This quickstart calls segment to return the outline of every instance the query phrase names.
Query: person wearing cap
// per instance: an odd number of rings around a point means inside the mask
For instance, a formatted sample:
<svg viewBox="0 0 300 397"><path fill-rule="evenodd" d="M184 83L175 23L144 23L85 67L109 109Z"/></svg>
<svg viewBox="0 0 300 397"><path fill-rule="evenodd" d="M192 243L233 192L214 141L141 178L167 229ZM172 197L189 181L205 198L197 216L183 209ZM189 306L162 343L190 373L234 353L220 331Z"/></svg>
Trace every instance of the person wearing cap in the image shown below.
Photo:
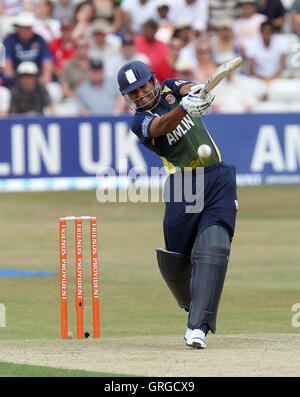
<svg viewBox="0 0 300 397"><path fill-rule="evenodd" d="M216 33L212 36L210 41L212 46L214 56L214 60L218 66L238 56L239 54L239 50L237 46L236 46L234 42L232 28L233 24L233 20L230 18L226 18L221 20L215 25L216 29Z"/></svg>
<svg viewBox="0 0 300 397"><path fill-rule="evenodd" d="M119 52L121 47L121 42L120 38L116 35L112 34L111 25L104 19L96 18L91 25L89 34L90 50L89 54L90 58L98 58L105 62L111 57Z"/></svg>
<svg viewBox="0 0 300 397"><path fill-rule="evenodd" d="M113 112L118 95L118 87L112 83L112 78L105 75L103 62L99 59L93 59L90 61L89 74L88 72L89 80L80 86L76 92L79 109L79 114L86 116L89 115L105 114L109 115Z"/></svg>
<svg viewBox="0 0 300 397"><path fill-rule="evenodd" d="M45 40L38 34L34 33L33 28L35 21L34 13L25 12L17 15L14 24L16 28L16 32L8 35L3 42L6 50L6 64L4 73L7 78L13 78L20 63L27 61L35 63L38 69L39 79L41 83L46 84L52 80L53 63L49 48Z"/></svg>
<svg viewBox="0 0 300 397"><path fill-rule="evenodd" d="M38 0L36 4L36 21L34 27L34 32L38 34L43 37L46 42L48 42L55 38L58 38L60 35L60 22L57 20L51 17L53 10L54 5L51 0Z"/></svg>
<svg viewBox="0 0 300 397"><path fill-rule="evenodd" d="M137 34L142 32L144 24L149 18L157 16L156 11L157 13L155 1L151 0L123 0L121 4L121 8L123 12L124 23L124 27L125 31L130 33Z"/></svg>
<svg viewBox="0 0 300 397"><path fill-rule="evenodd" d="M178 61L175 65L176 77L181 80L186 81L196 81L195 67L194 63L187 59L181 58L183 59L178 60Z"/></svg>
<svg viewBox="0 0 300 397"><path fill-rule="evenodd" d="M18 77L15 85L12 90L11 96L10 111L11 114L31 114L29 115L43 114L46 108L48 107L51 115L54 115L54 109L48 92L44 85L39 83L37 78L38 74L38 68L34 62L27 61L20 63L17 69Z"/></svg>
<svg viewBox="0 0 300 397"><path fill-rule="evenodd" d="M234 21L233 26L233 31L235 44L237 45L242 56L244 57L245 53L245 48L251 40L258 38L260 35L260 27L262 23L266 21L266 16L259 13L257 11L260 5L259 1L253 0L241 0L236 2L236 7L240 9L242 15Z"/></svg>
<svg viewBox="0 0 300 397"><path fill-rule="evenodd" d="M135 35L135 43L137 52L142 53L146 55L150 61L150 67L154 71L159 82L162 83L170 74L170 66L168 62L168 53L169 49L167 44L160 40L156 39L156 35L158 27L157 21L151 19L144 23L142 33Z"/></svg>
<svg viewBox="0 0 300 397"><path fill-rule="evenodd" d="M75 55L75 44L72 38L72 32L74 25L70 19L66 18L61 21L61 37L54 39L49 42L49 46L51 54L54 64L54 74L57 78L60 74L62 69L66 62L70 61Z"/></svg>
<svg viewBox="0 0 300 397"><path fill-rule="evenodd" d="M204 117L210 112L214 98L211 92L201 98L204 85L178 79L166 79L160 86L153 71L146 64L136 61L123 65L117 76L120 91L134 112L131 124L131 132L135 134L140 144L159 156L168 174L164 188L165 210L163 224L163 248L156 248L157 265L164 280L179 307L188 312L184 337L186 346L191 349L205 349L207 332L215 333L218 308L224 284L235 226L235 221L238 203L236 193L236 176L235 167L224 164L219 150L206 126ZM201 151L205 146L207 155L202 155ZM160 306L164 304L162 298ZM168 327L168 320L164 326Z"/></svg>
<svg viewBox="0 0 300 397"><path fill-rule="evenodd" d="M209 0L172 0L172 9L170 15L171 20L175 24L180 20L189 20L192 28L196 31L197 35L207 31L208 26L209 12Z"/></svg>
<svg viewBox="0 0 300 397"><path fill-rule="evenodd" d="M73 58L65 63L62 69L59 77L59 81L62 87L62 90L65 98L76 98L76 91L79 86L88 80L89 60L89 48L90 48L88 40L83 36L78 38L75 42L75 53Z"/></svg>

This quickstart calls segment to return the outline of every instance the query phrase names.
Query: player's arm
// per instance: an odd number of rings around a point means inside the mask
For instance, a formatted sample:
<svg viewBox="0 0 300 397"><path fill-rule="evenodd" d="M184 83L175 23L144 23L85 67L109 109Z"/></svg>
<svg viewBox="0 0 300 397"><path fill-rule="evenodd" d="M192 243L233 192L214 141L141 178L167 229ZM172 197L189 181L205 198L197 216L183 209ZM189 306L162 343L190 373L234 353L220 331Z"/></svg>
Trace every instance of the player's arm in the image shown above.
<svg viewBox="0 0 300 397"><path fill-rule="evenodd" d="M150 128L150 133L153 138L168 134L175 129L187 113L195 117L200 117L208 113L207 111L210 107L213 98L210 97L202 100L198 97L192 97L186 94L191 94L191 87L198 87L194 83L190 83L182 86L179 90L180 95L185 98L182 102L169 112L160 117L155 117L152 122Z"/></svg>
<svg viewBox="0 0 300 397"><path fill-rule="evenodd" d="M170 132L175 129L186 114L186 112L182 109L180 105L178 105L173 109L169 112L160 117L155 117L152 122L150 128L150 132L151 136L155 138L156 137L168 134Z"/></svg>

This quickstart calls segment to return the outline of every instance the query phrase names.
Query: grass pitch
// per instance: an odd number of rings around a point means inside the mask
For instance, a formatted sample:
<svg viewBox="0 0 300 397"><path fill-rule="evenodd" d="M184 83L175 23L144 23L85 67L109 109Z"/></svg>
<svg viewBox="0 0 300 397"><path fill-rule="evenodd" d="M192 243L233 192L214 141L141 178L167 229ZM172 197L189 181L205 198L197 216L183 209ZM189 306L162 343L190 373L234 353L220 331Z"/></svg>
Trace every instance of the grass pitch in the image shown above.
<svg viewBox="0 0 300 397"><path fill-rule="evenodd" d="M101 204L97 202L95 191L0 194L1 245L0 268L52 272L58 272L54 277L0 277L0 302L5 305L7 313L7 328L0 328L0 346L22 341L60 341L60 312L59 303L58 218L69 215L96 215L98 220L101 302L101 338L152 337L182 337L185 331L186 314L177 307L158 270L155 255L155 247L164 247L162 224L164 205L160 203L121 203ZM299 286L300 186L278 187L238 188L239 208L235 236L218 316L217 327L218 335L238 334L296 334L300 331L291 324L293 303L300 302ZM85 274L85 330L92 334L89 264L86 257ZM76 332L73 288L75 280L74 263L69 263L70 292L69 299L70 328L75 336ZM0 362L9 361L9 357L0 354ZM0 376L6 374L2 363L0 367Z"/></svg>

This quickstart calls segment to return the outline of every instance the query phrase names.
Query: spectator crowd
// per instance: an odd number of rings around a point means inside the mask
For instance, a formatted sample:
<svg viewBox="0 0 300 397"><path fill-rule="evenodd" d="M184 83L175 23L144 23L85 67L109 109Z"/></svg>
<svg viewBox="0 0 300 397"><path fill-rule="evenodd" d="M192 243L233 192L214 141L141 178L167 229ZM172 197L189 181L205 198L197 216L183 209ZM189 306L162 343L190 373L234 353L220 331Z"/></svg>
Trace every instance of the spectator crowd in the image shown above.
<svg viewBox="0 0 300 397"><path fill-rule="evenodd" d="M242 56L244 60L242 68L232 74L215 89L214 113L224 113L300 111L300 0L88 0L1 0L0 8L0 116L5 117L11 114L36 115L81 115L120 114L129 112L128 106L118 91L117 72L124 63L134 60L141 60L151 67L160 83L169 78L176 78L203 83L213 74L219 65L237 56Z"/></svg>

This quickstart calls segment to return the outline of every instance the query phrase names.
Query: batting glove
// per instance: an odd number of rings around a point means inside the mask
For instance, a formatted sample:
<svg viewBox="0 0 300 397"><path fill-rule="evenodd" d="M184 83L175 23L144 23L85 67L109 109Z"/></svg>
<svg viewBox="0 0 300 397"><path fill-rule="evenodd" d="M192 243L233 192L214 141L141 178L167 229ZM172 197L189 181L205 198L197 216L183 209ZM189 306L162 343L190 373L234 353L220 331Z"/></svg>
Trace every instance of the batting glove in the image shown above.
<svg viewBox="0 0 300 397"><path fill-rule="evenodd" d="M211 111L212 103L215 97L212 93L208 93L202 100L200 97L201 91L204 87L203 83L198 85L192 86L188 95L182 98L180 105L183 110L189 114L194 117L201 117L207 115Z"/></svg>

